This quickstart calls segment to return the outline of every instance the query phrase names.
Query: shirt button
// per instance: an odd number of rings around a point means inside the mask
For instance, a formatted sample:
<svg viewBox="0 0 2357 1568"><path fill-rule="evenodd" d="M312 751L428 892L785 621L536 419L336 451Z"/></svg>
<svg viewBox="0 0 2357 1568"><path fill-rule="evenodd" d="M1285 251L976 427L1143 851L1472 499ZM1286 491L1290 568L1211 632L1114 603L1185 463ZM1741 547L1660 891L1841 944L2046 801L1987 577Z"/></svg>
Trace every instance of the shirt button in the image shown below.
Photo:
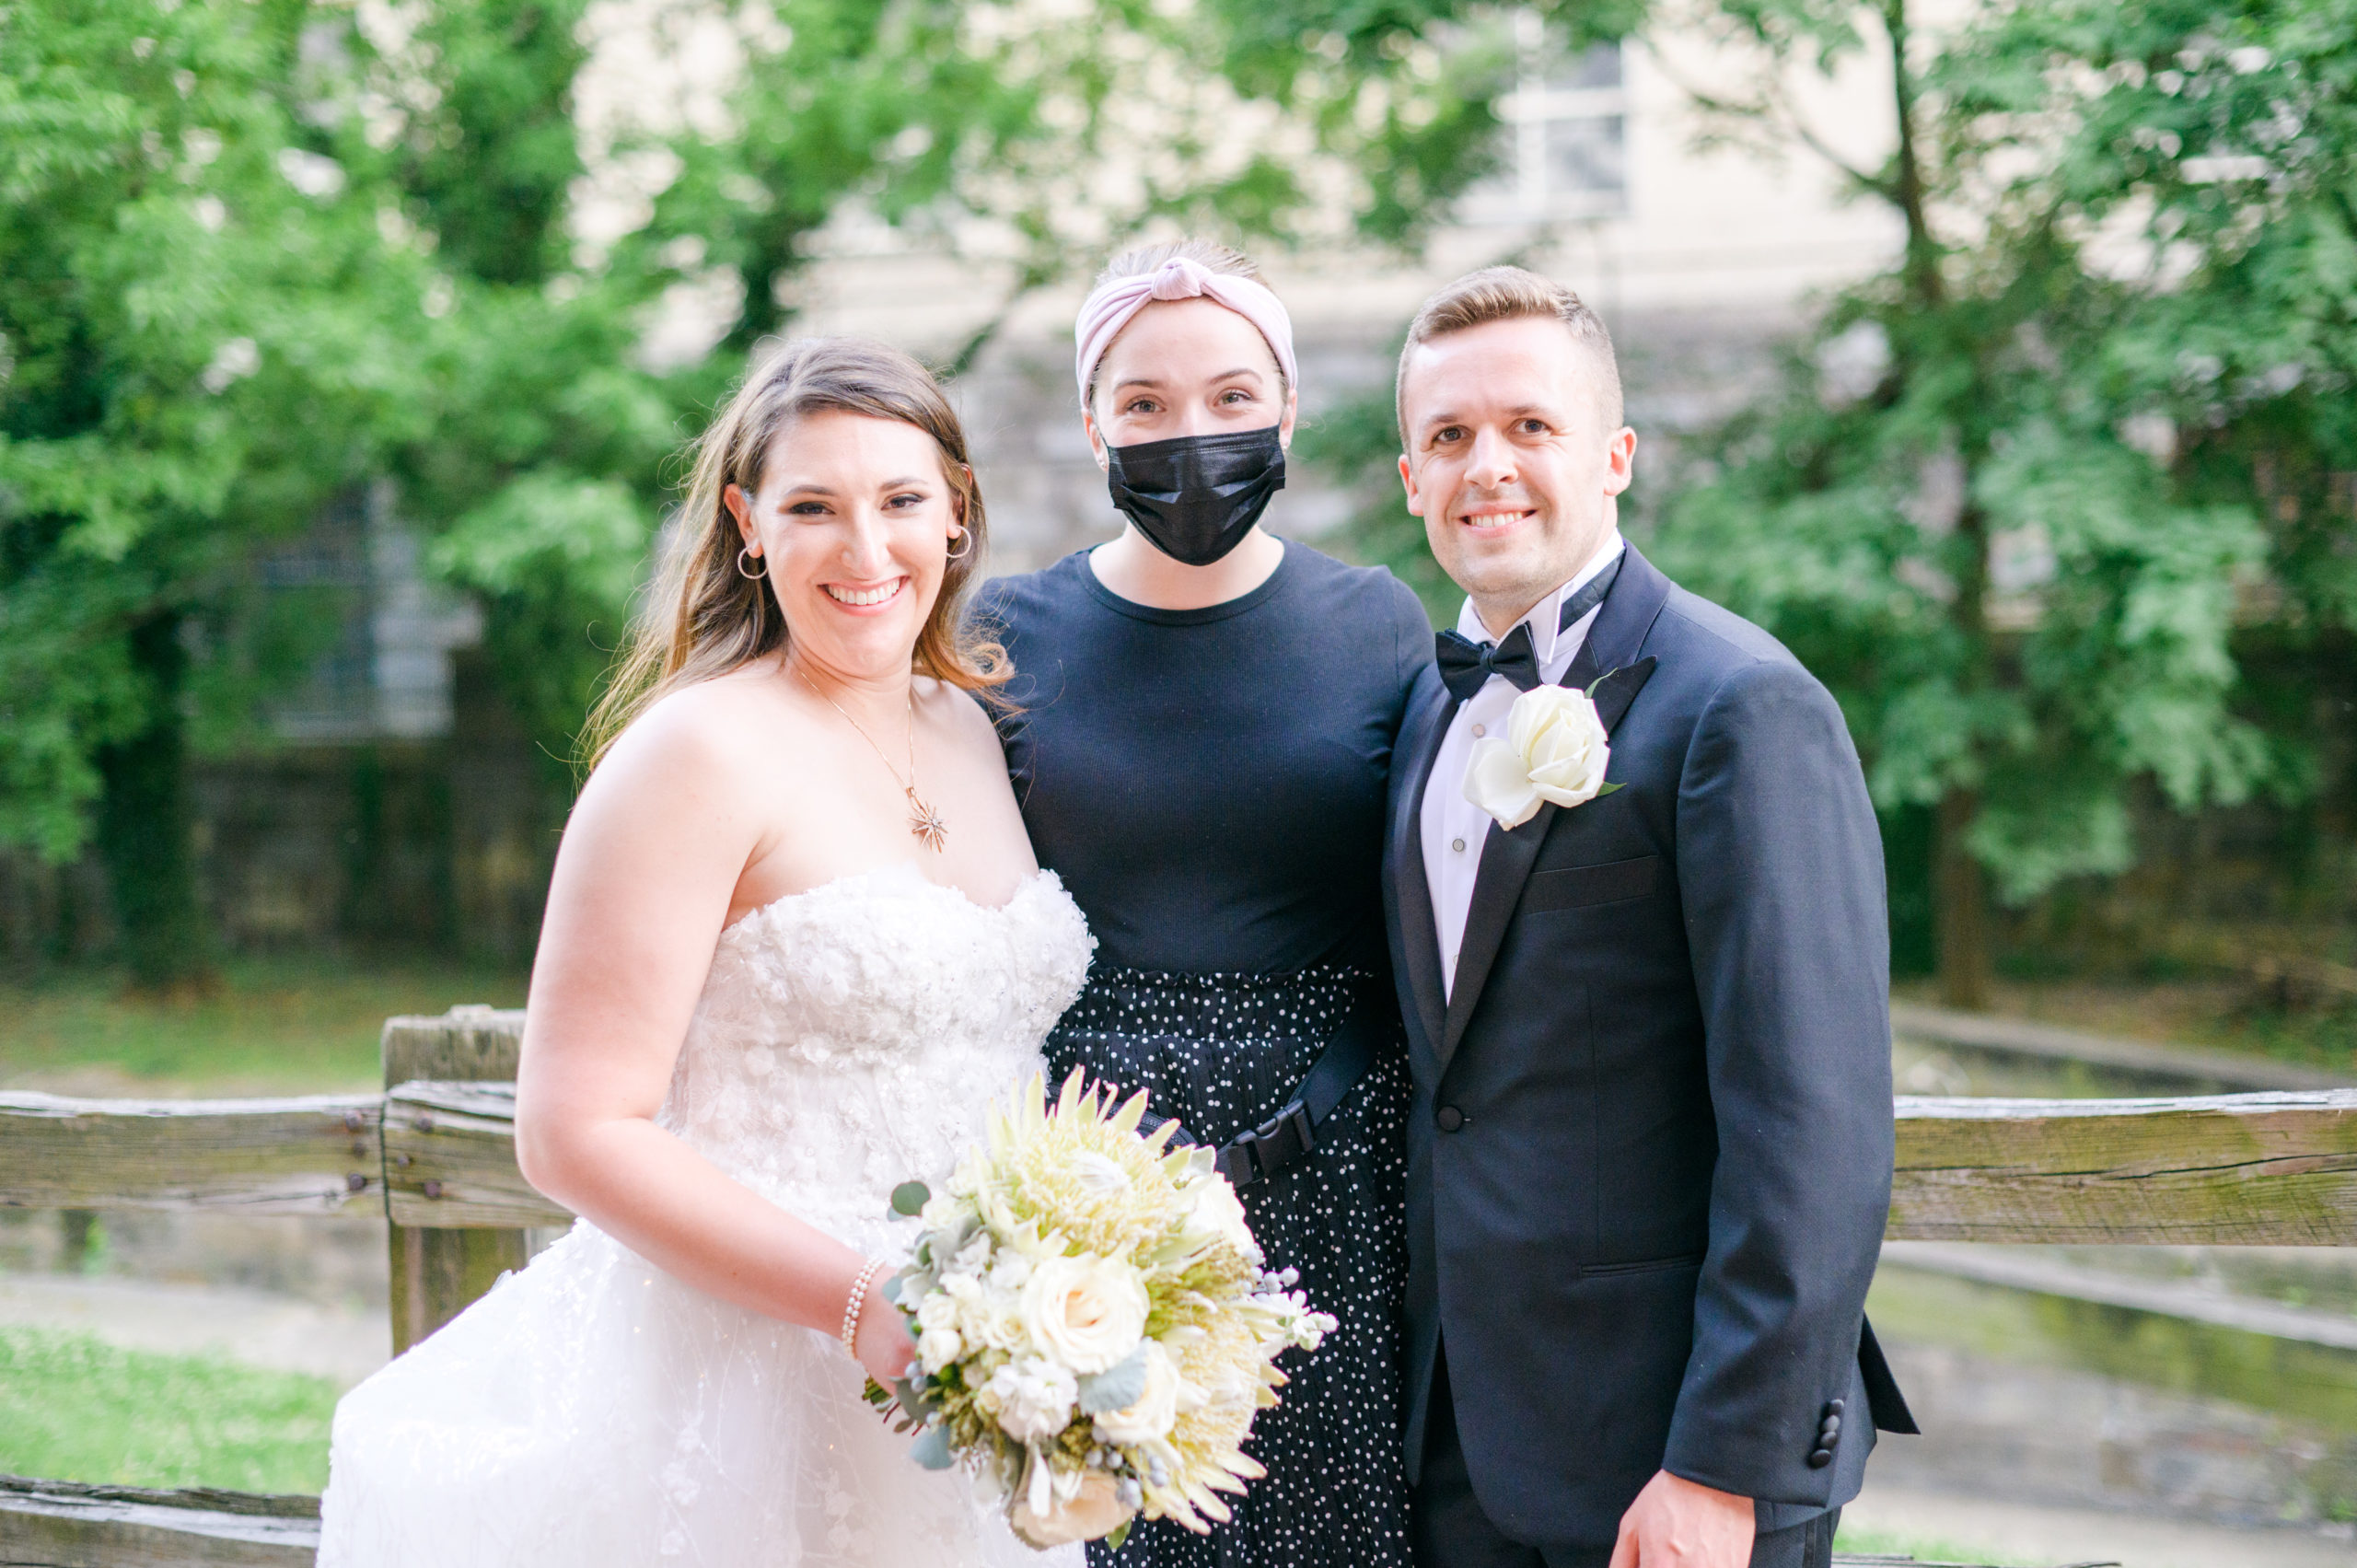
<svg viewBox="0 0 2357 1568"><path fill-rule="evenodd" d="M1483 724L1476 723L1471 729L1471 734L1476 738L1483 738L1486 734L1486 727Z"/></svg>
<svg viewBox="0 0 2357 1568"><path fill-rule="evenodd" d="M1462 853L1466 847L1465 840L1458 838L1452 841L1451 845L1453 851Z"/></svg>

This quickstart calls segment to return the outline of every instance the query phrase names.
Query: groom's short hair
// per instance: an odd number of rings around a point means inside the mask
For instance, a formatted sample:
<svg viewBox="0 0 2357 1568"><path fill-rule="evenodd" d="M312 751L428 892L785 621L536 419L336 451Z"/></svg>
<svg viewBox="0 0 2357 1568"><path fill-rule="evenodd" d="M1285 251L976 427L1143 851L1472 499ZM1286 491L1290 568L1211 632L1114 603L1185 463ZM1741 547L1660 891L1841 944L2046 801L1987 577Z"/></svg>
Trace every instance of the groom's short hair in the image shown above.
<svg viewBox="0 0 2357 1568"><path fill-rule="evenodd" d="M1610 335L1600 318L1568 286L1519 267L1498 264L1464 274L1427 299L1411 321L1400 356L1395 382L1395 411L1404 446L1408 441L1404 408L1404 389L1409 364L1417 347L1434 339L1495 321L1527 319L1558 320L1592 362L1606 429L1617 429L1623 421L1623 395Z"/></svg>

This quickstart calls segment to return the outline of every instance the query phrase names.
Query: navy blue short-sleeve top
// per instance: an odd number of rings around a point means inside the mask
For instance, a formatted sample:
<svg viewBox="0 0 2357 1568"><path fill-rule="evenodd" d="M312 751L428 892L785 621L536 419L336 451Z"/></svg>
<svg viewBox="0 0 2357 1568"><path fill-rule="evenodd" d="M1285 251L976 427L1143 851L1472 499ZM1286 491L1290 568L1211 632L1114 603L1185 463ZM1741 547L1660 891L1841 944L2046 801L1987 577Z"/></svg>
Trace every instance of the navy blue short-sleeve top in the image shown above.
<svg viewBox="0 0 2357 1568"><path fill-rule="evenodd" d="M1385 945L1378 889L1387 774L1409 687L1434 650L1430 623L1415 595L1384 569L1353 567L1290 540L1277 571L1251 593L1210 608L1172 611L1132 603L1104 587L1081 552L1035 573L992 579L977 598L981 624L1004 644L1016 669L999 724L1015 790L1040 864L1059 874L1098 936L1097 964L1183 973L1286 974L1321 962L1381 968Z"/></svg>

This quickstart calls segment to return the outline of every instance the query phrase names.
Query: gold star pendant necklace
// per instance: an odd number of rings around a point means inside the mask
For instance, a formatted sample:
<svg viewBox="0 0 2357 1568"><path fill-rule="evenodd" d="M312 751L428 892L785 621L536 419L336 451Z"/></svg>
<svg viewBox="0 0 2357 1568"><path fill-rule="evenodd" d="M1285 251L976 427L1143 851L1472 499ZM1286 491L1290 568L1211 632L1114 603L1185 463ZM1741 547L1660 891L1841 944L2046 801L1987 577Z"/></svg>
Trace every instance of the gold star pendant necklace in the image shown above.
<svg viewBox="0 0 2357 1568"><path fill-rule="evenodd" d="M911 808L910 831L929 849L940 854L946 849L946 823L918 794L914 748L914 717L912 691L909 700L909 759L908 778L904 781L881 747L851 714L813 682L797 664L793 667L805 684L830 706L871 746L896 783L900 784Z"/></svg>

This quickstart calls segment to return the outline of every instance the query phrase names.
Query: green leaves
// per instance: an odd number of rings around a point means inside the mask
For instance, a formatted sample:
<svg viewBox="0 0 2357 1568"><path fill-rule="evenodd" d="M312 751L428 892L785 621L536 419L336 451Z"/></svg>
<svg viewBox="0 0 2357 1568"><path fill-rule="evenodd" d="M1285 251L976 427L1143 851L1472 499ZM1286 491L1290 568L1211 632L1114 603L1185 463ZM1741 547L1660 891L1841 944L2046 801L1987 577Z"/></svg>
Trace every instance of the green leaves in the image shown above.
<svg viewBox="0 0 2357 1568"><path fill-rule="evenodd" d="M2346 192L2357 187L2357 110L2330 84L2357 81L2357 38L2339 0L2278 0L2225 13L2193 3L2130 7L2071 0L1993 7L1947 31L1917 76L1898 72L1910 136L1877 188L1915 228L1914 260L1844 293L1788 363L1781 389L1724 430L1662 513L1656 550L1676 575L1775 630L1840 696L1883 807L1971 799L1964 841L2009 900L2031 899L2066 876L2119 872L2135 860L2130 801L2144 786L2178 809L2234 802L2313 773L2299 754L2307 738L2263 727L2241 652L2270 599L2289 624L2348 627L2351 503L2334 501L2330 473L2357 470L2357 425L2345 412L2357 361L2356 263ZM1786 57L1847 25L1805 6L1741 5L1726 14ZM1871 392L1837 386L1823 366L1862 332L1885 348Z"/></svg>
<svg viewBox="0 0 2357 1568"><path fill-rule="evenodd" d="M131 626L160 617L181 623L203 674L219 607L238 592L242 562L304 527L370 465L383 411L410 387L384 301L416 290L417 258L387 249L367 209L315 177L331 139L302 121L281 72L297 52L308 8L286 4L113 7L31 0L8 9L0 92L0 621L12 719L0 744L0 838L58 858L75 854L87 832L97 749L167 717L182 694L134 675L124 646ZM256 692L255 682L199 679L189 695ZM223 715L196 712L197 729L224 727Z"/></svg>
<svg viewBox="0 0 2357 1568"><path fill-rule="evenodd" d="M681 122L581 115L580 83L602 19L586 0L447 0L389 12L280 0L163 6L16 0L0 27L0 660L9 722L0 738L0 841L70 856L87 835L97 751L164 712L122 652L129 625L158 612L180 625L192 662L171 704L203 744L251 743L313 651L255 591L256 562L383 480L393 515L428 539L427 564L484 610L485 668L546 756L564 759L644 578L677 450L761 340L788 326L792 280L830 223L886 221L954 252L966 246L1002 308L1156 223L1321 243L1350 233L1411 241L1491 156L1491 99L1511 78L1508 29L1488 8L1443 0L1350 4L1096 0L1060 8L955 0L784 0L728 13L749 52L722 103L694 102ZM647 331L682 285L720 303L717 348L691 336L653 356ZM1626 27L1635 6L1540 6L1573 46ZM551 762L552 817L570 779Z"/></svg>
<svg viewBox="0 0 2357 1568"><path fill-rule="evenodd" d="M457 520L432 548L433 568L451 581L493 594L532 592L561 585L563 591L607 609L619 624L626 610L646 556L652 528L648 510L617 480L591 478L559 469L525 471Z"/></svg>
<svg viewBox="0 0 2357 1568"><path fill-rule="evenodd" d="M890 1196L890 1209L893 1214L902 1217L913 1218L919 1215L931 1196L929 1189L923 1181L911 1180L900 1184L894 1188Z"/></svg>

